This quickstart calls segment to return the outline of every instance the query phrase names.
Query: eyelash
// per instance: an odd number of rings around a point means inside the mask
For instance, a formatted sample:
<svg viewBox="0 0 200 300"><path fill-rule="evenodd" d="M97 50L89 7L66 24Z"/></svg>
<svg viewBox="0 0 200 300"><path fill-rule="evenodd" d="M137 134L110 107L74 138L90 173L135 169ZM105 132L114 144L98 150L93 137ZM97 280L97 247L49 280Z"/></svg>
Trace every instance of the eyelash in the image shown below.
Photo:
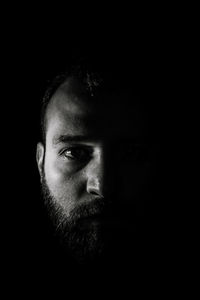
<svg viewBox="0 0 200 300"><path fill-rule="evenodd" d="M82 162L88 160L91 156L91 152L90 150L85 148L86 147L70 147L68 148L63 151L62 151L61 155L66 159L70 161L77 161ZM66 153L67 151L72 152L74 151L79 152L73 155L71 155L75 157L70 157L70 155L66 155Z"/></svg>

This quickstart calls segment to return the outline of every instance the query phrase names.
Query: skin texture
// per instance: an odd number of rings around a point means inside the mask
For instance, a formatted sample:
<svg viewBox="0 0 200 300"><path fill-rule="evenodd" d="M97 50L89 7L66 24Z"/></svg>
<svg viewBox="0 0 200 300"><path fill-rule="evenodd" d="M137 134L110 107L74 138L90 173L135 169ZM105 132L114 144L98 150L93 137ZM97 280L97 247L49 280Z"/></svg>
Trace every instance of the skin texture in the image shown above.
<svg viewBox="0 0 200 300"><path fill-rule="evenodd" d="M130 106L126 100L131 95L121 91L100 95L93 99L88 99L81 84L77 80L70 78L54 94L48 106L46 116L46 142L45 147L41 142L37 146L37 162L45 199L54 219L56 229L60 234L67 248L71 248L72 253L82 259L86 257L90 259L102 254L108 245L116 245L121 239L121 243L126 243L135 231L135 223L137 216L142 214L142 201L146 192L151 171L151 165L144 141L147 126L144 121L144 116L136 104Z"/></svg>

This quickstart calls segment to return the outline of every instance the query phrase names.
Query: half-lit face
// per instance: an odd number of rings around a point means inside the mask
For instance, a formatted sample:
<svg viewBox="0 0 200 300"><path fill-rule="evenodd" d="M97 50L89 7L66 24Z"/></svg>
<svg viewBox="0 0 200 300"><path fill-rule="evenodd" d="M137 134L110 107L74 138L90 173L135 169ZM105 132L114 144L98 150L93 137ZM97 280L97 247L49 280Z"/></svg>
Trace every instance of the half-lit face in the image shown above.
<svg viewBox="0 0 200 300"><path fill-rule="evenodd" d="M122 228L126 231L134 228L136 212L140 207L140 196L146 182L149 166L148 148L144 140L145 128L141 112L134 107L124 105L123 97L129 97L125 94L104 95L103 102L85 98L84 94L77 92L77 83L67 82L56 91L48 107L47 115L46 145L38 144L37 157L41 180L57 216L57 227L65 228L66 232L72 230L74 235L82 235L86 252L102 251L104 241L104 233L111 232L115 233ZM81 238L76 238L77 248L84 246L80 243ZM68 239L74 238L66 234Z"/></svg>

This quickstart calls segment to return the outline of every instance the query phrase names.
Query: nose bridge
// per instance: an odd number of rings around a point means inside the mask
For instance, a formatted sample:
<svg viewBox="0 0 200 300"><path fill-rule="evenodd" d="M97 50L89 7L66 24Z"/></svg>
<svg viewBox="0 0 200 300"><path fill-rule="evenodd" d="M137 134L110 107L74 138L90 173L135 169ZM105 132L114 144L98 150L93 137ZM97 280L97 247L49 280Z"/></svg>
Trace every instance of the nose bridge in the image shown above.
<svg viewBox="0 0 200 300"><path fill-rule="evenodd" d="M104 156L103 149L98 149L95 154L88 167L87 176L87 192L94 195L103 196L104 190L103 192L104 186L104 173L105 165L104 167L105 161Z"/></svg>

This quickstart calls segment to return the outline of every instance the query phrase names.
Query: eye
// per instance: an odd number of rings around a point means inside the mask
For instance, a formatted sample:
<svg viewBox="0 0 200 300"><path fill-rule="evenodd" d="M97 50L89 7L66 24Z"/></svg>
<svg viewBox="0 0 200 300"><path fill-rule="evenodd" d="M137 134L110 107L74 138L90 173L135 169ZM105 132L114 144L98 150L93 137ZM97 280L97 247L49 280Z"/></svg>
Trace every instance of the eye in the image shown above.
<svg viewBox="0 0 200 300"><path fill-rule="evenodd" d="M93 152L89 149L84 147L70 147L63 152L63 156L67 159L73 161L85 162L85 161L89 160L91 156L91 152Z"/></svg>

